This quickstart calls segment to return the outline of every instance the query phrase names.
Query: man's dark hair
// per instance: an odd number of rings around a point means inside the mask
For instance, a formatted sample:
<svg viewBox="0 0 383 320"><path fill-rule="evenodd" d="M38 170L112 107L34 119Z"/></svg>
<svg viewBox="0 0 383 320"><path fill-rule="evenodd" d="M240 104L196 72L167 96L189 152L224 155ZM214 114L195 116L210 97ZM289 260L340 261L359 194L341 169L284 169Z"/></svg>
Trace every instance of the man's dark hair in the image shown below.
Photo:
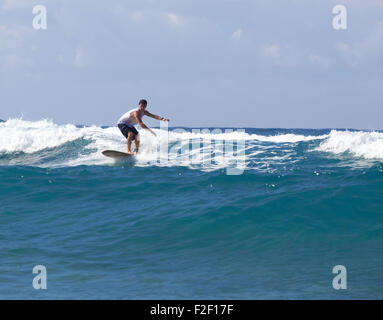
<svg viewBox="0 0 383 320"><path fill-rule="evenodd" d="M142 98L139 102L139 105L144 104L142 105L147 106L147 100L143 99Z"/></svg>

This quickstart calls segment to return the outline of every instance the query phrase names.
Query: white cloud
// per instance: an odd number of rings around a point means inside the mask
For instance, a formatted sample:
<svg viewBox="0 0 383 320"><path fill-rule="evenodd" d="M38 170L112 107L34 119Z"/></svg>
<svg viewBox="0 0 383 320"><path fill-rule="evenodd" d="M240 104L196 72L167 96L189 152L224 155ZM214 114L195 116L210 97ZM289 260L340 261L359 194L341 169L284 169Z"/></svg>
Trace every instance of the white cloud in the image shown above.
<svg viewBox="0 0 383 320"><path fill-rule="evenodd" d="M85 67L88 65L88 60L85 54L83 49L79 47L77 49L76 47L76 52L75 56L74 63L75 66L80 68Z"/></svg>
<svg viewBox="0 0 383 320"><path fill-rule="evenodd" d="M280 47L277 45L266 45L262 47L261 48L260 53L262 57L274 59L279 59L280 57Z"/></svg>
<svg viewBox="0 0 383 320"><path fill-rule="evenodd" d="M138 22L142 22L144 20L145 16L143 12L141 11L136 11L132 13L131 12L130 17L132 21L138 23Z"/></svg>
<svg viewBox="0 0 383 320"><path fill-rule="evenodd" d="M348 54L352 52L352 51L351 47L347 44L343 42L338 42L336 45L336 47L339 52Z"/></svg>
<svg viewBox="0 0 383 320"><path fill-rule="evenodd" d="M31 8L31 12L34 5L43 4L48 3L48 0L40 0L36 1L26 0L5 0L0 2L2 2L1 8L4 10L9 10L23 8Z"/></svg>
<svg viewBox="0 0 383 320"><path fill-rule="evenodd" d="M19 46L22 39L22 36L20 31L14 28L12 28L7 25L0 25L0 48L6 48L6 49L10 48L14 48Z"/></svg>
<svg viewBox="0 0 383 320"><path fill-rule="evenodd" d="M234 32L232 34L232 39L236 39L237 40L241 38L243 34L243 32L241 28L239 28Z"/></svg>
<svg viewBox="0 0 383 320"><path fill-rule="evenodd" d="M276 44L267 44L269 45L264 45L260 47L259 52L260 57L264 59L265 61L275 65L287 67L296 67L307 61L303 60L307 58L300 49L294 46L284 45L283 46Z"/></svg>
<svg viewBox="0 0 383 320"><path fill-rule="evenodd" d="M312 64L319 65L325 68L328 68L331 64L331 62L329 58L323 56L315 55L309 55L308 59Z"/></svg>
<svg viewBox="0 0 383 320"><path fill-rule="evenodd" d="M171 23L172 24L178 27L183 27L185 25L185 21L183 17L180 16L173 13L168 13L167 16L168 19Z"/></svg>
<svg viewBox="0 0 383 320"><path fill-rule="evenodd" d="M383 50L383 19L376 24L374 28L371 32L369 36L365 37L362 41L357 41L352 44L347 44L343 42L339 42L336 44L336 48L341 54L346 56L350 59L352 64L355 65L363 61L368 61L372 56L381 57Z"/></svg>
<svg viewBox="0 0 383 320"><path fill-rule="evenodd" d="M26 6L29 2L30 5L30 1L26 0L4 0L2 4L2 9L6 10L7 9L11 9L13 8Z"/></svg>
<svg viewBox="0 0 383 320"><path fill-rule="evenodd" d="M146 10L142 11L135 11L127 14L132 22L137 23L141 23L145 21L155 22L160 23L166 23L176 27L184 27L186 23L185 18L181 16L174 13L163 12L159 11Z"/></svg>

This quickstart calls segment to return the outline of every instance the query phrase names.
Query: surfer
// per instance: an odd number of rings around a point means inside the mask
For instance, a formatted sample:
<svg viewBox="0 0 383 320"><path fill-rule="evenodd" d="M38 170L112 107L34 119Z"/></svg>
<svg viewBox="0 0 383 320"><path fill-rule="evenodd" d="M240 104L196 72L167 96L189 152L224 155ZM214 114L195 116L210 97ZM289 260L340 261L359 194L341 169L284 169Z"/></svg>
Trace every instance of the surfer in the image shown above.
<svg viewBox="0 0 383 320"><path fill-rule="evenodd" d="M169 121L169 119L164 118L157 115L151 114L150 112L146 111L147 103L146 99L141 99L139 102L138 108L133 109L129 111L122 115L118 122L118 127L123 135L127 140L127 147L128 153L132 154L131 149L131 143L134 139L135 145L135 153L137 154L139 150L139 134L134 126L138 124L144 129L148 130L150 132L155 136L157 135L142 122L142 117L145 115L152 118L162 121Z"/></svg>

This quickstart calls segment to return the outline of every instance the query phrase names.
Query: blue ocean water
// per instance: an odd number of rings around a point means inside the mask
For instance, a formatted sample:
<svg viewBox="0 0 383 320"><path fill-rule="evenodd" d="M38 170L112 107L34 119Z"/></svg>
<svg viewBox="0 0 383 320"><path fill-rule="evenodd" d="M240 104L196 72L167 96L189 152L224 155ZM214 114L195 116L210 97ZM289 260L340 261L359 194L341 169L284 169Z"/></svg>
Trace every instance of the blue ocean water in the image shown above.
<svg viewBox="0 0 383 320"><path fill-rule="evenodd" d="M58 125L46 120L31 122L15 119L0 123L0 298L5 299L366 299L383 298L383 202L383 133L353 130L273 129L246 128L242 133L194 133L189 129L169 133L168 159L159 163L152 159L153 150L162 142L142 132L142 154L135 163L116 162L101 155L103 149L125 150L124 140L116 128ZM242 150L246 156L243 174L228 175L226 168L235 165L236 158L213 151L214 158L211 162L197 157L207 145L199 144L201 139L210 139L218 149L226 141L233 141L235 150ZM32 285L34 265L44 265L47 270L47 290L35 290ZM334 290L332 268L341 264L347 268L347 290Z"/></svg>

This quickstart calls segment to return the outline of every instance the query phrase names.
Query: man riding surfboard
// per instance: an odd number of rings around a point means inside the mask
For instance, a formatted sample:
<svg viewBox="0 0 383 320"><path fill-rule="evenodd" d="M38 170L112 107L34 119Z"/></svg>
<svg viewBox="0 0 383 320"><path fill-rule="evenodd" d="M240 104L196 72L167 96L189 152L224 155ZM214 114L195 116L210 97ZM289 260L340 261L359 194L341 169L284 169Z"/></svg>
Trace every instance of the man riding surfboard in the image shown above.
<svg viewBox="0 0 383 320"><path fill-rule="evenodd" d="M121 132L127 140L127 149L129 154L131 154L131 143L134 139L135 145L135 153L137 154L139 150L139 145L140 143L139 138L139 134L137 130L134 126L138 124L144 129L148 130L150 132L155 136L157 135L142 122L142 117L145 115L158 120L163 121L169 121L169 119L164 118L157 115L151 114L150 112L146 111L147 103L146 99L141 99L137 108L131 110L122 115L117 124Z"/></svg>

